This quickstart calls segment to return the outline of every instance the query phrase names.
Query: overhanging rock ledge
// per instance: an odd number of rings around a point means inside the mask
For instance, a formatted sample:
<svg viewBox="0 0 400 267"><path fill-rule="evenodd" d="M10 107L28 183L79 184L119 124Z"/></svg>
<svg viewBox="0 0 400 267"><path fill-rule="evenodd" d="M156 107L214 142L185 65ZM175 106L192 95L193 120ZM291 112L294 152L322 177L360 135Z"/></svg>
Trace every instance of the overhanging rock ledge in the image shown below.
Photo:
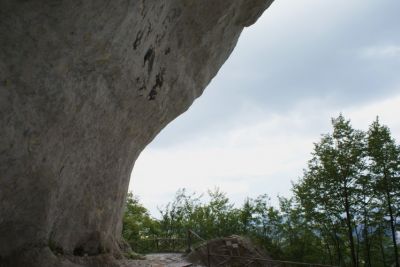
<svg viewBox="0 0 400 267"><path fill-rule="evenodd" d="M232 51L243 28L252 24L273 1L267 0L172 0L165 1L146 0L0 0L0 266L114 266L113 259L120 257L119 246L122 210L133 165L140 152L165 125L187 109L202 92Z"/></svg>

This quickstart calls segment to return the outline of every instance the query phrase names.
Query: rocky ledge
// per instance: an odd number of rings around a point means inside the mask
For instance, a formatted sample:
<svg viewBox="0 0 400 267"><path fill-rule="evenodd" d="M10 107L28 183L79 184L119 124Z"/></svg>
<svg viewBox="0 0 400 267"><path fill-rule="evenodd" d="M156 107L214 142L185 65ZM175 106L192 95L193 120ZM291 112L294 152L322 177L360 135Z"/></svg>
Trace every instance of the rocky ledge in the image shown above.
<svg viewBox="0 0 400 267"><path fill-rule="evenodd" d="M170 0L166 1L146 0L17 0L0 0L0 229L0 261L2 266L113 266L112 259L121 257L120 248L121 217L131 171L138 155L163 127L188 108L202 92L232 51L243 28L252 25L273 0Z"/></svg>

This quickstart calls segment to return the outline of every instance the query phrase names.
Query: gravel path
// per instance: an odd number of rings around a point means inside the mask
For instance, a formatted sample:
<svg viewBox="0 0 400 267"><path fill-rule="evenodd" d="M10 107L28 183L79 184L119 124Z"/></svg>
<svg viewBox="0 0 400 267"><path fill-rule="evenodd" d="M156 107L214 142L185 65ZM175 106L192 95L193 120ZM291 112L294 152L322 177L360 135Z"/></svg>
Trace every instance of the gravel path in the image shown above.
<svg viewBox="0 0 400 267"><path fill-rule="evenodd" d="M197 266L195 266L188 262L183 258L183 254L171 253L162 253L160 254L150 254L146 255L146 259L144 260L132 260L126 261L120 266L123 267L178 267L195 267ZM201 267L200 265L196 267Z"/></svg>

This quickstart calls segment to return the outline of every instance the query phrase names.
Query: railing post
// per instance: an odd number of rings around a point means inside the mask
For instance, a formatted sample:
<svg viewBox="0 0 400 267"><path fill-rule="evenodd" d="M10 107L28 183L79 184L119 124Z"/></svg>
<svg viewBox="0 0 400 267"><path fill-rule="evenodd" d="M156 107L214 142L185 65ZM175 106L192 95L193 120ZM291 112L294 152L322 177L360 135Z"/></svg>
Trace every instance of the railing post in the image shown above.
<svg viewBox="0 0 400 267"><path fill-rule="evenodd" d="M192 230L188 229L187 234L187 243L188 247L187 249L187 253L190 253L192 251L191 247L192 243L191 236L191 231Z"/></svg>
<svg viewBox="0 0 400 267"><path fill-rule="evenodd" d="M209 242L207 241L206 240L207 244L206 242L207 246L207 259L208 267L211 267L210 254Z"/></svg>

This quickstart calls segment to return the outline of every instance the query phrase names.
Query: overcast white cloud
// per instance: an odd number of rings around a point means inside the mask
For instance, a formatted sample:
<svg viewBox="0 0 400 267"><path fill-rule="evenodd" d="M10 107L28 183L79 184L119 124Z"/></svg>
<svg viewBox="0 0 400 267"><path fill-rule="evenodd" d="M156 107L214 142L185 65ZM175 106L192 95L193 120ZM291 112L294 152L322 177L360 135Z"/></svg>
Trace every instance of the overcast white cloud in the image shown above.
<svg viewBox="0 0 400 267"><path fill-rule="evenodd" d="M330 117L338 115L341 111L347 117L352 119L354 127L366 130L378 113L382 122L390 126L395 137L400 141L400 121L398 117L398 108L400 104L400 94L395 97L385 100L341 110L335 109L321 109L322 101L307 101L296 106L292 111L284 113L265 114L257 120L245 119L230 129L188 140L183 140L175 145L166 147L151 146L142 153L134 167L132 189L155 214L156 207L165 204L170 201L177 189L184 187L191 191L202 192L217 187L228 193L231 198L240 204L246 196L254 196L265 193L273 197L273 203L277 204L275 196L279 195L290 196L291 180L295 181L300 176L313 148L313 142L318 141L320 134L330 132Z"/></svg>
<svg viewBox="0 0 400 267"><path fill-rule="evenodd" d="M379 45L381 46L376 46L368 47L362 50L361 52L361 56L366 58L379 59L387 59L400 60L400 45Z"/></svg>
<svg viewBox="0 0 400 267"><path fill-rule="evenodd" d="M318 141L320 134L330 131L330 118L342 112L351 119L355 127L366 129L377 114L391 128L395 137L400 141L400 120L398 116L400 101L400 54L400 17L397 13L400 8L400 2L396 0L371 1L359 0L346 1L342 0L277 0L255 25L245 30L235 51L205 92L188 111L166 127L141 155L135 165L130 187L135 194L139 195L146 206L156 215L156 207L170 201L178 188L185 187L193 191L202 192L217 185L239 204L246 197L266 193L272 197L290 194L291 180L296 180L302 173L310 154L314 142Z"/></svg>

